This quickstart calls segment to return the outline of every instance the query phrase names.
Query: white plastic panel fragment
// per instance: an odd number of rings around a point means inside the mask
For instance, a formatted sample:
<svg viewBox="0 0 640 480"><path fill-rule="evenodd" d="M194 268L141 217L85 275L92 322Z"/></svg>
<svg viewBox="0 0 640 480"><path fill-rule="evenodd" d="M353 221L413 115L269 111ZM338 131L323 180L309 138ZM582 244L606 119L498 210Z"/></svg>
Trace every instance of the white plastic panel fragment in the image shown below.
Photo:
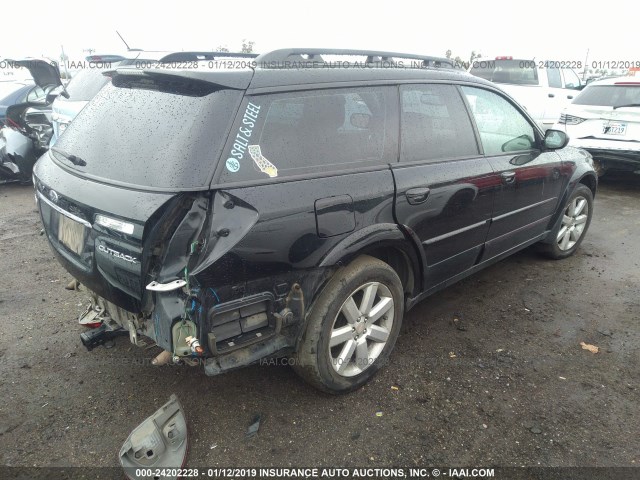
<svg viewBox="0 0 640 480"><path fill-rule="evenodd" d="M151 478L143 475L153 469L170 469L163 472L170 473L172 468L176 471L184 466L188 448L187 426L184 412L176 395L172 394L169 401L132 431L122 447L119 454L120 462L128 478L132 480ZM173 476L163 476L162 479L177 479Z"/></svg>

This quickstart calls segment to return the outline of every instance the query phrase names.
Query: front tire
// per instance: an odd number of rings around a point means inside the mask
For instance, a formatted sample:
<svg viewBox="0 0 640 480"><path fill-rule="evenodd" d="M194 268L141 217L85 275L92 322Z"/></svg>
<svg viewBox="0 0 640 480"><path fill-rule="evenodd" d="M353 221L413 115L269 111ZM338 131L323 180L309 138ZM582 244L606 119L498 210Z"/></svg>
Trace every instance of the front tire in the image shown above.
<svg viewBox="0 0 640 480"><path fill-rule="evenodd" d="M562 259L573 255L580 245L585 236L590 224L593 213L593 195L591 190L585 185L579 184L563 208L562 213L562 217L549 235L549 243L543 245L543 250L548 257L555 259Z"/></svg>
<svg viewBox="0 0 640 480"><path fill-rule="evenodd" d="M387 362L398 335L404 311L404 299L401 281L395 271L388 264L369 256L361 256L347 266L336 271L315 302L309 314L305 331L293 362L294 370L311 385L327 393L340 394L352 391L365 384Z"/></svg>

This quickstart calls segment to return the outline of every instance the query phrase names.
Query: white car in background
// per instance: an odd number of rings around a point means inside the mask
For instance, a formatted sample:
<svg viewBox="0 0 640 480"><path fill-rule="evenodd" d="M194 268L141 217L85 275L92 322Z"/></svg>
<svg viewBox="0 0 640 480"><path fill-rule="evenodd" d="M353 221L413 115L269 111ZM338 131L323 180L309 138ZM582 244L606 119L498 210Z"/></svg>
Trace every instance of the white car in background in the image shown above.
<svg viewBox="0 0 640 480"><path fill-rule="evenodd" d="M562 111L574 98L584 86L576 72L571 68L574 64L578 67L578 62L562 62L547 60L515 59L510 56L501 56L494 59L477 59L471 64L469 72L474 75L496 83L502 89L523 106L544 131L551 128L558 120Z"/></svg>
<svg viewBox="0 0 640 480"><path fill-rule="evenodd" d="M566 131L570 138L569 145L585 149L593 156L597 171L601 175L609 169L629 171L640 173L640 77L618 77L605 79L591 83L582 91L564 111L554 129Z"/></svg>

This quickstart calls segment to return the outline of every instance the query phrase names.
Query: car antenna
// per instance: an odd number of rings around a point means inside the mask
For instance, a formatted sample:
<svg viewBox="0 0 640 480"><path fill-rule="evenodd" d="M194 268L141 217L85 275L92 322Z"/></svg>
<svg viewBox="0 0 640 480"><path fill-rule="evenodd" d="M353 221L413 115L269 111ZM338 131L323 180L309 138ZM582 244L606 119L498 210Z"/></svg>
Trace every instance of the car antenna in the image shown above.
<svg viewBox="0 0 640 480"><path fill-rule="evenodd" d="M65 79L68 83L69 79L69 75L67 67L67 58L65 53L64 52L64 48L62 44L61 46L61 61L63 62L65 75ZM70 97L69 93L67 92L66 87L64 82L61 82L62 86L62 90L61 95L62 93L63 97L69 99ZM58 70L59 72L59 67Z"/></svg>
<svg viewBox="0 0 640 480"><path fill-rule="evenodd" d="M141 49L134 49L130 48L128 44L119 32L116 29L116 33L125 45L128 51L137 51Z"/></svg>

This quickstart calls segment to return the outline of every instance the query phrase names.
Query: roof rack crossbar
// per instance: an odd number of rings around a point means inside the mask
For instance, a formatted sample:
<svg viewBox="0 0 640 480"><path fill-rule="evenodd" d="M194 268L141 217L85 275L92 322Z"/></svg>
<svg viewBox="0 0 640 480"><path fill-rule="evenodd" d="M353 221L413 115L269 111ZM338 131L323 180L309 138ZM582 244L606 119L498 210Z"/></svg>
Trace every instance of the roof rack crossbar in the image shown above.
<svg viewBox="0 0 640 480"><path fill-rule="evenodd" d="M366 56L366 63L390 62L396 59L417 60L422 61L422 66L443 66L451 68L455 68L456 66L453 60L447 58L394 52L364 50L346 49L297 48L279 49L259 55L256 59L256 63L260 66L281 65L288 61L300 61L301 57L305 62L323 61L322 55L351 56Z"/></svg>

